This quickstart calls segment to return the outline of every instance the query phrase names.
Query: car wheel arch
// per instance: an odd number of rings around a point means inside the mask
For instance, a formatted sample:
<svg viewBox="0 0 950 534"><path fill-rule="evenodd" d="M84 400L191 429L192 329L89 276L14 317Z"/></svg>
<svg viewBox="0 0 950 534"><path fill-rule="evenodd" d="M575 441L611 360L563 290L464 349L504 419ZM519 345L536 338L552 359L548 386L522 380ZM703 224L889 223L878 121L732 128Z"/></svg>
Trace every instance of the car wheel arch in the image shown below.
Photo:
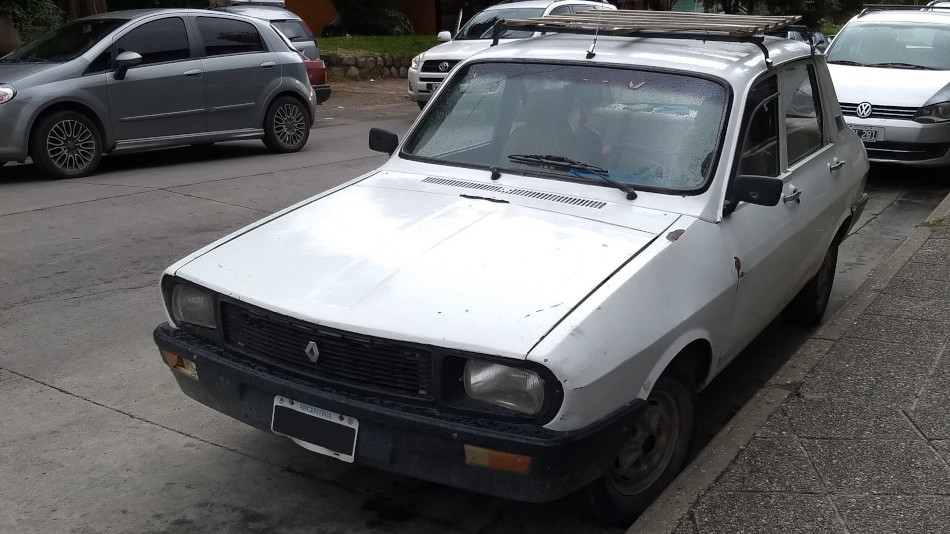
<svg viewBox="0 0 950 534"><path fill-rule="evenodd" d="M101 115L87 105L76 101L57 101L50 103L36 112L32 118L29 127L28 139L32 139L35 134L37 125L46 117L52 114L63 111L71 111L83 114L92 121L99 130L102 137L103 149L103 153L109 153L114 147L114 141L111 129L107 123L103 121Z"/></svg>
<svg viewBox="0 0 950 534"><path fill-rule="evenodd" d="M693 383L696 389L700 389L712 378L713 352L712 345L706 337L694 337L673 346L656 362L648 376L648 380L644 383L641 392L641 397L646 398L658 380L666 374L684 374L692 378Z"/></svg>
<svg viewBox="0 0 950 534"><path fill-rule="evenodd" d="M296 91L287 89L275 93L268 99L263 107L263 111L260 121L262 125L265 123L267 116L267 112L275 101L283 97L290 97L297 100L306 112L312 128L314 116L310 109L306 98L297 93Z"/></svg>

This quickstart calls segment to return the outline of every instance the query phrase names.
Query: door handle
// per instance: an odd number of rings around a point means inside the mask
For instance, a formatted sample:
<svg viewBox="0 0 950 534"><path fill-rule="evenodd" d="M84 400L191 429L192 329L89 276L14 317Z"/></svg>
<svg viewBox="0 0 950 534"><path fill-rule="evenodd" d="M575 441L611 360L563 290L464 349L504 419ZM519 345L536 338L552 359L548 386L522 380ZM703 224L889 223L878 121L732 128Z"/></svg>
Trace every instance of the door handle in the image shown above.
<svg viewBox="0 0 950 534"><path fill-rule="evenodd" d="M201 70L196 68L197 69L192 69L188 70L183 73L186 76L194 77L195 76L199 76L202 72Z"/></svg>
<svg viewBox="0 0 950 534"><path fill-rule="evenodd" d="M793 184L790 188L790 194L783 197L783 202L786 204L793 201L800 204L800 200L802 191L795 186Z"/></svg>
<svg viewBox="0 0 950 534"><path fill-rule="evenodd" d="M261 64L260 67L268 69L272 68L276 66L276 62L270 61L268 61Z"/></svg>
<svg viewBox="0 0 950 534"><path fill-rule="evenodd" d="M833 163L829 163L829 171L834 172L839 170L844 167L847 161L841 160L834 156Z"/></svg>

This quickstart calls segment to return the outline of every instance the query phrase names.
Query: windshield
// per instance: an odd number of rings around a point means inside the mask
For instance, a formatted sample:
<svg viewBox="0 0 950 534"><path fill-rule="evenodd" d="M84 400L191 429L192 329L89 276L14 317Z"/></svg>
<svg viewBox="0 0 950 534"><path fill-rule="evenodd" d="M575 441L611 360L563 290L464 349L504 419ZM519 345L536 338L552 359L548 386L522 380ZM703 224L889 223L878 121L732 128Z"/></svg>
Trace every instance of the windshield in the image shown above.
<svg viewBox="0 0 950 534"><path fill-rule="evenodd" d="M3 57L2 62L65 62L76 58L94 45L113 30L126 23L128 19L118 19L111 18L95 20L78 20L64 25L40 36Z"/></svg>
<svg viewBox="0 0 950 534"><path fill-rule="evenodd" d="M888 23L865 23L846 27L836 36L827 53L828 63L838 63L916 69L950 70L950 24L937 25Z"/></svg>
<svg viewBox="0 0 950 534"><path fill-rule="evenodd" d="M481 11L474 16L460 29L455 39L462 40L488 39L492 38L492 31L497 21L501 20L533 18L543 16L544 8L511 8L509 9L494 9ZM500 36L507 39L526 38L531 36L533 32L508 30Z"/></svg>
<svg viewBox="0 0 950 534"><path fill-rule="evenodd" d="M683 193L702 189L711 174L726 106L727 90L716 82L687 75L618 68L536 63L473 63L454 76L408 138L402 154L428 160L586 183L599 187L612 185L602 178L621 184L631 184L633 188Z"/></svg>

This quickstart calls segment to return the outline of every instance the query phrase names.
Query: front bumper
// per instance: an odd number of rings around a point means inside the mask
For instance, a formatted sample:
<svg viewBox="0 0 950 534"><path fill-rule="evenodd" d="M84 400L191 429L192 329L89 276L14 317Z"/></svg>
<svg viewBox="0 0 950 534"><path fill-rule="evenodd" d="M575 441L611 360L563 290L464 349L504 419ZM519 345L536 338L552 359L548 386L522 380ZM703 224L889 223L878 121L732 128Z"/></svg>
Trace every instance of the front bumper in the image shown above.
<svg viewBox="0 0 950 534"><path fill-rule="evenodd" d="M853 128L879 128L883 135L883 139L873 142L865 142L865 147L870 161L880 163L891 163L917 167L938 167L950 165L950 123L923 124L907 119L859 118L852 115L845 115L846 123Z"/></svg>
<svg viewBox="0 0 950 534"><path fill-rule="evenodd" d="M533 502L551 501L566 495L594 480L605 471L625 440L633 423L647 405L642 399L627 405L610 416L583 429L559 433L528 423L506 422L457 414L443 413L425 406L412 405L316 385L300 378L240 358L164 323L154 330L154 339L160 349L194 362L198 379L179 371L173 373L183 392L197 401L254 427L270 431L274 398L278 395L358 419L359 431L356 441L355 462L383 470L476 492L512 499ZM466 464L465 445L530 457L530 470L524 474Z"/></svg>
<svg viewBox="0 0 950 534"><path fill-rule="evenodd" d="M408 93L412 99L418 102L427 102L432 96L448 75L445 73L433 73L429 72L423 73L415 69L409 69L408 74Z"/></svg>

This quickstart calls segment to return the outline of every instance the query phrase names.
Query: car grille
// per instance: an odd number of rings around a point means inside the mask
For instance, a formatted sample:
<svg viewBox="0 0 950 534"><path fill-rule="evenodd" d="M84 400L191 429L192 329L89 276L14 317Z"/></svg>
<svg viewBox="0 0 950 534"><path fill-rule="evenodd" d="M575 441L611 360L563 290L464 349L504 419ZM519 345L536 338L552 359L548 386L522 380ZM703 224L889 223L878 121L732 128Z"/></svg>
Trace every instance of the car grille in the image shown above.
<svg viewBox="0 0 950 534"><path fill-rule="evenodd" d="M869 158L880 160L903 161L918 161L938 158L947 154L950 149L950 143L911 143L880 141L881 142L867 143L865 145Z"/></svg>
<svg viewBox="0 0 950 534"><path fill-rule="evenodd" d="M905 119L909 120L914 118L920 108L912 107L880 106L876 105L872 105L872 113L868 118L895 119ZM859 104L845 103L839 103L843 114L850 116L857 116L857 108Z"/></svg>
<svg viewBox="0 0 950 534"><path fill-rule="evenodd" d="M424 73L438 73L447 74L460 60L427 60L429 61L424 61L420 71ZM439 67L444 63L449 67L443 70Z"/></svg>
<svg viewBox="0 0 950 534"><path fill-rule="evenodd" d="M233 351L260 363L276 366L308 378L357 388L426 400L434 398L432 387L432 351L425 346L399 342L332 329L302 322L265 311L227 302L221 302L222 328L225 344ZM315 342L320 355L315 363L305 353L310 342Z"/></svg>

